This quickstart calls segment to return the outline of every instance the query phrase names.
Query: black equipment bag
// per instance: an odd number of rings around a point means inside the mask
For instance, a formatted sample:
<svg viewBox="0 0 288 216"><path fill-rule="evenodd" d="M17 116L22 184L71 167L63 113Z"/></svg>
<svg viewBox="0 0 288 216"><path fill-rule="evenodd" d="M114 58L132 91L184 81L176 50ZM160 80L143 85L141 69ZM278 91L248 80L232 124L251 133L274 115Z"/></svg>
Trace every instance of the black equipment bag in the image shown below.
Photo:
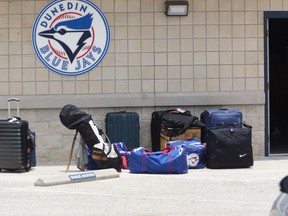
<svg viewBox="0 0 288 216"><path fill-rule="evenodd" d="M206 144L207 168L215 168L213 169L222 168L245 168L253 166L253 160L252 137L252 126L240 128L228 128L208 129L207 131Z"/></svg>
<svg viewBox="0 0 288 216"><path fill-rule="evenodd" d="M61 111L59 116L61 121L63 125L69 129L75 129L79 132L85 143L89 148L90 149L92 149L94 145L98 143L103 142L103 138L102 137L103 131L94 123L92 118L91 115L84 112L79 109L74 105L68 104L63 107Z"/></svg>
<svg viewBox="0 0 288 216"><path fill-rule="evenodd" d="M90 153L92 152L92 157L93 161L89 161L89 164L94 164L92 169L97 169L114 168L118 171L121 171L122 159L120 154L114 145L109 142L105 142L102 136L105 136L109 140L105 133L100 129L96 123L95 123L90 115L80 110L74 105L68 104L63 107L61 111L59 116L61 121L63 125L69 129L75 129L76 131L73 142L75 142L77 135L77 131L79 132L84 142L83 144L86 144Z"/></svg>

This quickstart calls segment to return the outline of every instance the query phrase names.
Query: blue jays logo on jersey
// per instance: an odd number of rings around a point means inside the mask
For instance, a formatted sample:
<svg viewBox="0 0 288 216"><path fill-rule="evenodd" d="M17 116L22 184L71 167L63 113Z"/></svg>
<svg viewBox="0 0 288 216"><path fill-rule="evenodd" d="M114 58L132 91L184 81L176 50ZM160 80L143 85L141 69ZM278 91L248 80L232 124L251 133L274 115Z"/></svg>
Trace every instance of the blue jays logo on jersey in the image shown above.
<svg viewBox="0 0 288 216"><path fill-rule="evenodd" d="M43 64L51 70L62 75L75 76L88 72L98 65L104 57L108 49L110 40L110 32L108 23L102 11L93 3L88 0L55 0L42 9L35 21L32 32L32 38L33 46L37 56Z"/></svg>

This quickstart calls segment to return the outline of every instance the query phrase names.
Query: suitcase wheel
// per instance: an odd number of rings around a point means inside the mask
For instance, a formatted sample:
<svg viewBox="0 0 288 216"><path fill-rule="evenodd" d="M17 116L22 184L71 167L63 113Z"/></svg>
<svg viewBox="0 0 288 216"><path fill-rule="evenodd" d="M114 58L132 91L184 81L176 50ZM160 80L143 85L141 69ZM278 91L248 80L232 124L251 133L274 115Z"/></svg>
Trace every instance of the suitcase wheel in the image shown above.
<svg viewBox="0 0 288 216"><path fill-rule="evenodd" d="M29 159L29 164L28 165L25 169L26 173L27 172L31 169L32 165L31 159L30 161Z"/></svg>

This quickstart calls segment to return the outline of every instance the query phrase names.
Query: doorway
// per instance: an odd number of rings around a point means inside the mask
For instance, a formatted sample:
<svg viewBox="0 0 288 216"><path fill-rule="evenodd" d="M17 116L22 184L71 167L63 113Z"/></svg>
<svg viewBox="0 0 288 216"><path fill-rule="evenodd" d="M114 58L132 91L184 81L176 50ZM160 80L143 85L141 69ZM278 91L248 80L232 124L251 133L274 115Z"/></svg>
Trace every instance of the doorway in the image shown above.
<svg viewBox="0 0 288 216"><path fill-rule="evenodd" d="M264 46L265 59L264 63L265 67L265 73L266 113L266 128L265 155L288 155L288 12L276 11L272 12L264 12L264 28L265 48Z"/></svg>

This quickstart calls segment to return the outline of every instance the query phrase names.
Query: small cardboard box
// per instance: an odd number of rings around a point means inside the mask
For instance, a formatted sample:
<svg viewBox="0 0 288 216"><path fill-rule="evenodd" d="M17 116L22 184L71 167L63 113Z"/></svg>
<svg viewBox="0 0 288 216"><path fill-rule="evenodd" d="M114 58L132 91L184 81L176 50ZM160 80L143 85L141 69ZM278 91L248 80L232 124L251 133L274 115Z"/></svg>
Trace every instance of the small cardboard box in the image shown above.
<svg viewBox="0 0 288 216"><path fill-rule="evenodd" d="M195 137L201 140L201 128L196 127L192 127L188 129L187 128L186 132L176 137L172 137L171 141L178 140L187 140ZM162 128L161 130L160 137L160 149L163 149L167 147L166 144L166 143L170 141L170 137L164 134L167 134L167 130L169 130L169 128L165 129Z"/></svg>

